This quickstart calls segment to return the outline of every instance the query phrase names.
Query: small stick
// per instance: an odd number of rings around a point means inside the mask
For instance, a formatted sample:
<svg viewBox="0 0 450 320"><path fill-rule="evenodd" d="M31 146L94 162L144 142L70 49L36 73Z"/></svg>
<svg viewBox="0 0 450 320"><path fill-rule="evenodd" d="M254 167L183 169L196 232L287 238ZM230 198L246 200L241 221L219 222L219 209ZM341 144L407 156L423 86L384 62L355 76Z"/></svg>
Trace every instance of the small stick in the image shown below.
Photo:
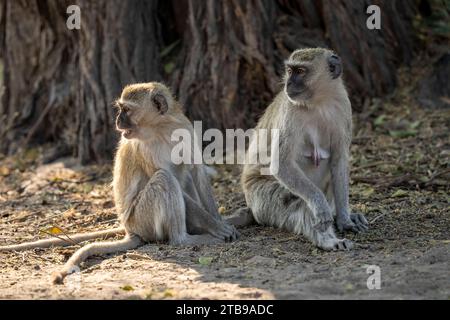
<svg viewBox="0 0 450 320"><path fill-rule="evenodd" d="M44 230L38 230L41 232L64 241L71 243L75 245L79 245L71 239L69 238L70 239L65 239L56 235L53 234Z"/></svg>
<svg viewBox="0 0 450 320"><path fill-rule="evenodd" d="M379 215L369 222L369 224L372 224L379 219L384 216L389 212L385 211L383 213Z"/></svg>

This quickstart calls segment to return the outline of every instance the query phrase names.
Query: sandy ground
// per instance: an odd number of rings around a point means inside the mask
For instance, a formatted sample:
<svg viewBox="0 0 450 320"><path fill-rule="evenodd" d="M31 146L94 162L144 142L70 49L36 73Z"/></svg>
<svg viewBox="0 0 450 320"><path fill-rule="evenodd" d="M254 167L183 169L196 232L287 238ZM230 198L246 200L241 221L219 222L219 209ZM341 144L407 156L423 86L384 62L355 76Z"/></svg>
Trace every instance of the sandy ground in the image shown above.
<svg viewBox="0 0 450 320"><path fill-rule="evenodd" d="M317 249L301 236L260 226L244 227L240 241L225 245L175 248L164 244L152 244L121 254L90 258L82 267L81 272L68 277L64 285L50 285L50 274L65 262L76 247L31 250L23 252L0 253L0 298L5 299L233 299L379 299L450 299L450 268L449 158L450 153L449 132L450 114L448 110L425 110L407 101L400 92L396 98L383 103L375 103L369 112L358 117L352 153L352 167L351 204L354 211L364 212L370 224L370 229L366 234L344 235L358 244L351 252L326 252ZM40 160L45 148L26 150L16 156L0 158L0 245L45 238L54 226L70 233L109 228L117 225L110 185L111 169L110 165L78 167L71 159L43 165ZM220 176L212 181L219 204L227 215L245 204L239 184L239 166L223 166L218 168ZM367 265L380 267L381 289L367 289Z"/></svg>

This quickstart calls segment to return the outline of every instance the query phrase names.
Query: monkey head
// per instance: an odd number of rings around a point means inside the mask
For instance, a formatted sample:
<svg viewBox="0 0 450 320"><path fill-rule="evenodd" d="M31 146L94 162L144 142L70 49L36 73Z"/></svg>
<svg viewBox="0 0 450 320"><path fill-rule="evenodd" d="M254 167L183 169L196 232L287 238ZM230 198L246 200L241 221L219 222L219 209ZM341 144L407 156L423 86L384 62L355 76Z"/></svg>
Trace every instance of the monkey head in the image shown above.
<svg viewBox="0 0 450 320"><path fill-rule="evenodd" d="M295 104L299 103L304 104L322 94L331 90L335 87L336 83L341 81L342 65L340 58L333 52L329 50L321 48L310 48L308 49L298 49L293 52L285 63L284 91L290 101Z"/></svg>
<svg viewBox="0 0 450 320"><path fill-rule="evenodd" d="M152 134L152 130L156 129L168 119L173 113L178 111L173 97L169 89L164 84L154 82L144 83L128 85L123 90L120 98L115 103L118 109L118 114L116 120L116 128L121 132L123 137L127 139L145 139Z"/></svg>

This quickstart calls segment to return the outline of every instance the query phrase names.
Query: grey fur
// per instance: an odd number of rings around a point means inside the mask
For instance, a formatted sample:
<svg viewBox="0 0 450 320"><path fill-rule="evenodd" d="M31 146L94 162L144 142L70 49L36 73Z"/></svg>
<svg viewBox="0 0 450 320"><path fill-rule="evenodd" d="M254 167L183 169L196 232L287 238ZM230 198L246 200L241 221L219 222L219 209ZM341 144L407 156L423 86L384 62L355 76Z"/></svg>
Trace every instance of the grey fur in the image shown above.
<svg viewBox="0 0 450 320"><path fill-rule="evenodd" d="M261 175L261 164L245 164L242 176L242 184L246 200L256 222L260 224L281 228L297 234L302 234L319 247L328 250L349 250L353 245L350 240L336 238L333 228L334 215L339 230L359 232L367 230L367 222L361 214L351 215L348 200L349 193L348 168L349 149L351 140L351 106L341 76L334 79L329 69L328 60L333 53L325 48L312 50L296 50L285 64L289 66L305 66L310 73L300 79L296 77L295 84L300 83L301 89L293 88L286 89L291 70L286 74L284 90L278 94L258 123L256 133L251 142L247 156L250 158L255 151L251 144L255 144L259 129L280 129L279 158L279 169L271 168L274 175ZM229 218L231 222L247 212L242 211ZM286 92L301 92L293 98ZM242 219L248 222L248 217Z"/></svg>
<svg viewBox="0 0 450 320"><path fill-rule="evenodd" d="M76 266L92 255L111 253L132 249L149 242L164 241L174 245L187 245L212 244L235 240L239 235L235 227L225 222L219 214L207 174L203 165L173 164L170 156L173 145L170 138L173 131L180 128L190 130L193 136L193 127L166 86L154 82L127 86L123 91L121 97L116 103L120 110L116 123L117 127L123 133L115 158L113 178L113 186L115 205L122 227L93 233L72 235L73 242L56 239L49 239L23 244L0 247L0 251L21 250L41 247L62 246L102 237L108 237L125 233L125 237L121 240L109 242L99 242L87 245L77 251L53 277L53 283L61 283L67 275L74 271ZM151 98L156 96L158 101Z"/></svg>
<svg viewBox="0 0 450 320"><path fill-rule="evenodd" d="M120 109L116 128L124 133L115 158L113 188L116 207L120 220L126 231L126 238L115 242L92 244L77 251L60 272L55 274L53 279L56 283L61 282L74 266L78 264L92 254L109 253L131 249L143 244L158 241L166 241L173 245L189 245L214 244L237 239L239 234L235 228L224 221L218 212L208 178L202 165L173 164L170 156L173 144L170 138L173 131L177 129L186 129L193 133L192 123L182 114L182 109L173 98L168 88L159 83L133 84L125 88L118 103ZM167 104L167 110L161 114L161 104L154 107L154 102L149 98L156 95L161 96ZM128 109L127 115L122 115L122 109L125 105Z"/></svg>

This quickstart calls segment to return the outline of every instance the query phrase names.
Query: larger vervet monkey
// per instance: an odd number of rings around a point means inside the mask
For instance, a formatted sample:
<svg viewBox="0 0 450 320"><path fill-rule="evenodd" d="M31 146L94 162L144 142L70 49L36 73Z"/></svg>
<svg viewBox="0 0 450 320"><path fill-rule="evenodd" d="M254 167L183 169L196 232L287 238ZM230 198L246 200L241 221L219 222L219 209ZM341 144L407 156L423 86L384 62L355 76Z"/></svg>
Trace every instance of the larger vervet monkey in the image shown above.
<svg viewBox="0 0 450 320"><path fill-rule="evenodd" d="M303 234L319 247L328 250L344 250L352 248L352 244L349 240L336 238L333 228L333 216L336 216L336 223L339 230L356 232L368 230L367 222L362 214L350 214L349 201L349 149L351 141L352 122L350 102L342 80L342 65L339 57L331 51L322 48L295 50L285 64L284 87L268 108L256 127L256 135L251 139L248 155L248 160L255 156L258 129L280 129L278 161L274 161L272 153L271 171L274 175L261 175L261 164L245 164L241 181L248 206L252 211L243 209L229 220L237 225L249 223L253 218L260 224L282 228L298 234Z"/></svg>
<svg viewBox="0 0 450 320"><path fill-rule="evenodd" d="M175 245L186 245L209 244L235 240L238 235L236 229L221 218L207 177L203 165L175 164L171 161L171 151L176 142L171 140L172 132L177 129L187 129L194 138L193 128L190 122L184 115L181 108L167 87L159 83L142 83L125 87L120 98L116 103L119 111L116 121L117 129L123 133L115 159L113 178L113 187L115 204L122 228L86 234L71 235L71 239L77 242L105 236L110 236L120 233L125 233L125 238L117 241L92 243L78 250L67 262L60 272L55 274L53 281L58 283L78 265L91 255L111 253L132 249L149 242L166 241ZM11 250L22 250L39 247L48 247L56 245L71 245L58 238L10 246L0 247L0 251Z"/></svg>

